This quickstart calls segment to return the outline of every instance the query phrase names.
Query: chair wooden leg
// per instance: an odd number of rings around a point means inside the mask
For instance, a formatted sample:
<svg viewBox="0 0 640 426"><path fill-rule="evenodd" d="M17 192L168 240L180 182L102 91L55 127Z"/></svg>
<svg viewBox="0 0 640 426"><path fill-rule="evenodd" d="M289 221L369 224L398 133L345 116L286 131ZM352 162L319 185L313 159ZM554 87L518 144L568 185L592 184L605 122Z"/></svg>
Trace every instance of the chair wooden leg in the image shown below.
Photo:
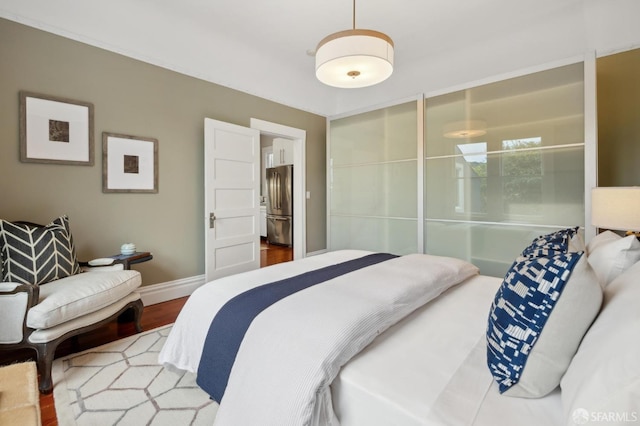
<svg viewBox="0 0 640 426"><path fill-rule="evenodd" d="M132 308L134 314L135 328L137 333L139 333L143 331L141 323L142 314L144 306L141 300L140 299L133 303Z"/></svg>
<svg viewBox="0 0 640 426"><path fill-rule="evenodd" d="M124 312L118 316L118 323L126 323L135 322L135 328L138 333L142 331L142 328L140 324L141 319L142 311L144 307L141 300L137 300L129 304Z"/></svg>
<svg viewBox="0 0 640 426"><path fill-rule="evenodd" d="M39 385L40 393L47 394L51 393L53 389L52 376L52 365L56 348L59 342L58 340L53 340L55 341L45 343L35 344L34 347L37 353L37 368L40 376Z"/></svg>

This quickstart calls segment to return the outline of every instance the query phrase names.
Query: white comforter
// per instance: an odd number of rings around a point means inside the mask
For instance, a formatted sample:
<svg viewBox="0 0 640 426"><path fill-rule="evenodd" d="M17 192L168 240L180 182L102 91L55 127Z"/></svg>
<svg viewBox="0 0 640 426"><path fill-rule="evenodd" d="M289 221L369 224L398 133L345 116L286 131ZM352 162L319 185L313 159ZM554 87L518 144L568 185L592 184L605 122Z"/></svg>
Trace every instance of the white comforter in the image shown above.
<svg viewBox="0 0 640 426"><path fill-rule="evenodd" d="M418 309L388 330L347 363L332 384L333 406L342 426L514 426L550 426L564 424L559 389L543 398L515 398L500 395L486 362L486 334L487 320L491 304L502 281L498 278L478 275L446 291L435 300Z"/></svg>
<svg viewBox="0 0 640 426"><path fill-rule="evenodd" d="M477 267L456 259L417 254L400 257L356 271L289 296L261 313L252 323L238 352L225 393L216 417L215 425L339 425L333 413L329 386L343 365L383 331L448 288L477 273ZM217 311L233 296L256 286L368 254L362 251L340 251L275 266L211 282L194 292L180 314L159 357L160 363L196 372L209 325Z"/></svg>

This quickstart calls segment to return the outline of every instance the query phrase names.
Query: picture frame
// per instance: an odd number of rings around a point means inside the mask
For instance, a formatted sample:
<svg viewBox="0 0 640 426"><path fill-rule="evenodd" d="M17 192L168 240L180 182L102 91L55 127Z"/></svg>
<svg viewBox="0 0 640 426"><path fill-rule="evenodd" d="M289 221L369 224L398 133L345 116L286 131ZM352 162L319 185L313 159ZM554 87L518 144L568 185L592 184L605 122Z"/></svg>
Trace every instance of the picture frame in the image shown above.
<svg viewBox="0 0 640 426"><path fill-rule="evenodd" d="M102 132L103 150L103 193L158 193L158 140L154 138L134 136L107 132Z"/></svg>
<svg viewBox="0 0 640 426"><path fill-rule="evenodd" d="M19 141L20 161L34 163L76 165L94 166L94 107L92 103L30 92L26 91L19 91Z"/></svg>

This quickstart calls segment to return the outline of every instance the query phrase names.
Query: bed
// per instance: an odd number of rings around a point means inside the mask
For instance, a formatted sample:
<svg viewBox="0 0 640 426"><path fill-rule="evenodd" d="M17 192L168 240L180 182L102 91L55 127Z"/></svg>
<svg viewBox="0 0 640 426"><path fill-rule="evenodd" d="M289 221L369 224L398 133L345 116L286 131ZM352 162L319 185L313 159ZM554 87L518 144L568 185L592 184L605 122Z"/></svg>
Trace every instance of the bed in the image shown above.
<svg viewBox="0 0 640 426"><path fill-rule="evenodd" d="M308 325L333 330L343 326L332 321L347 311L359 312L363 294L341 295L338 300L327 299L318 289L332 285L314 285L285 298L274 306L291 305L295 324L289 331L271 305L255 317L265 321L251 323L233 358L223 397L201 385L221 403L215 424L307 425L544 425L605 424L640 421L640 345L637 336L640 331L640 314L634 301L640 301L640 287L635 282L640 270L640 244L634 237L623 238L609 232L600 234L588 246L576 247L576 231L562 233L564 248L557 245L557 237L536 239L526 250L537 262L551 251L578 253L575 264L553 309L515 385L504 391L505 379L489 360L491 319L499 309L498 299L508 280L480 275L472 265L454 259L417 254L418 259L392 258L362 269L368 276L350 272L334 280L368 282L379 303L375 281L403 287L395 278L402 270L429 270L440 261L455 263L455 273L448 269L427 286L433 290L392 296L391 308L368 316L346 327L350 334L338 349L332 346L316 361L313 356L326 350L315 344L317 336L304 333ZM224 306L239 294L312 271L370 256L370 252L347 250L315 256L213 281L196 290L184 306L159 357L164 366L198 373L198 380L219 364L204 362L203 350L208 344L211 324ZM299 303L305 296L323 308L325 318ZM361 330L368 320L372 329L363 334ZM306 364L319 364L317 372ZM431 293L427 298L415 294Z"/></svg>

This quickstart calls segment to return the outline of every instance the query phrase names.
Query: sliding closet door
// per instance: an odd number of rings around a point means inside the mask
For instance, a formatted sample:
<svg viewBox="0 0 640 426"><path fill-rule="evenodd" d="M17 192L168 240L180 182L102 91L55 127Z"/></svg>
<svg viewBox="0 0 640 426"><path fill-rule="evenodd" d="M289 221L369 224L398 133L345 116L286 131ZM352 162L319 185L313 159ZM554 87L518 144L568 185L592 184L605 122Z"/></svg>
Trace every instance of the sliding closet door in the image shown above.
<svg viewBox="0 0 640 426"><path fill-rule="evenodd" d="M583 64L579 63L445 95L426 99L425 106L425 253L453 256L468 260L480 267L482 274L502 277L517 255L533 237L563 227L584 225L584 151L584 79Z"/></svg>
<svg viewBox="0 0 640 426"><path fill-rule="evenodd" d="M329 246L330 250L345 249L362 249L403 254L415 252L417 248L417 186L418 181L417 132L417 102L414 101L344 118L332 120L330 124L330 135L328 168L329 204Z"/></svg>

